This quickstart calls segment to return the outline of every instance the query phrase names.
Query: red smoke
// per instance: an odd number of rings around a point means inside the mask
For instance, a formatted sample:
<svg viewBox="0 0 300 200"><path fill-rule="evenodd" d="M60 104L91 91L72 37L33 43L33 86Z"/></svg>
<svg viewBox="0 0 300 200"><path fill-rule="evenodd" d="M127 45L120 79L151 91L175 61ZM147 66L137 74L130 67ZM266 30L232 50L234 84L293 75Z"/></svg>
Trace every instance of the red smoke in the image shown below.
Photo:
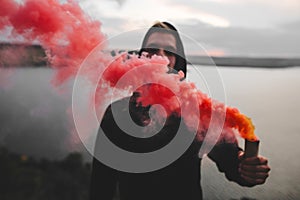
<svg viewBox="0 0 300 200"><path fill-rule="evenodd" d="M167 74L168 69L167 67L168 61L158 56L154 56L150 59L145 57L139 58L133 55L129 60L125 56L121 56L108 66L99 85L100 86L106 83L115 89L126 90L131 93L137 90L141 95L137 100L144 106L158 104L163 106L167 115L176 114L183 117L184 121L190 129L197 132L197 138L203 141L205 134L210 126L220 126L223 130L220 140L233 141L233 129L238 130L241 136L249 140L256 140L254 133L254 127L251 120L234 108L227 107L222 103L212 99L207 95L196 89L196 87L192 82L180 81L183 76L182 71L178 74ZM103 93L100 88L97 93L99 106L100 104ZM213 122L211 121L213 112L216 118ZM222 115L226 118L222 120Z"/></svg>
<svg viewBox="0 0 300 200"><path fill-rule="evenodd" d="M22 5L10 0L0 0L1 9L0 13L1 19L0 24L0 28L3 32L7 27L12 28L11 35L16 36L21 35L24 39L24 43L29 43L36 42L41 44L46 50L51 67L62 69L59 70L55 80L55 84L60 84L76 74L84 58L88 55L91 50L101 43L104 49L105 37L101 31L101 25L99 21L92 20L89 16L84 13L77 3L70 1L62 5L58 0L25 0Z"/></svg>
<svg viewBox="0 0 300 200"><path fill-rule="evenodd" d="M236 109L226 107L225 105L211 99L196 88L194 84L184 81L179 81L183 76L181 71L179 74L167 74L167 60L157 56L150 58L133 56L128 60L126 54L114 60L109 56L99 52L98 57L94 57L90 61L90 68L84 72L92 83L97 83L99 76L94 72L105 71L101 79L96 92L96 106L100 107L106 104L104 102L109 96L105 97L109 88L116 88L121 91L125 91L129 94L138 89L142 96L138 99L144 106L156 104L163 105L167 114L176 113L182 116L185 122L191 130L196 130L198 134L198 139L203 139L202 133L207 131L211 123L212 112L221 117L224 111L226 115L224 130L237 129L244 138L254 138L254 128L250 119L243 115ZM16 36L21 35L26 43L38 42L46 49L48 58L50 62L51 67L58 69L54 83L59 85L70 78L76 75L83 61L96 46L101 45L99 50L103 50L105 46L105 37L101 30L100 22L93 20L85 14L76 2L70 0L66 3L62 4L57 0L25 0L22 5L10 0L0 0L1 7L0 14L1 19L0 24L0 31L8 30L5 28L11 28L11 32L12 36ZM214 123L222 123L221 118ZM140 87L145 84L147 86ZM99 67L103 69L98 70Z"/></svg>

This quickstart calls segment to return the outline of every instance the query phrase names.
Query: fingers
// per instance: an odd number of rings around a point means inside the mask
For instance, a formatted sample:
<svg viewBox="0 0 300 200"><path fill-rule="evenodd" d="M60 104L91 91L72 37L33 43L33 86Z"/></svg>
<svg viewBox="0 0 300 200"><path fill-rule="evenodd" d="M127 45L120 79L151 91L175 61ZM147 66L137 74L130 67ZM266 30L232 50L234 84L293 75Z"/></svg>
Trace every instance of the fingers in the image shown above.
<svg viewBox="0 0 300 200"><path fill-rule="evenodd" d="M250 165L242 164L241 163L240 168L242 171L251 172L262 172L266 173L270 171L270 167L267 165Z"/></svg>
<svg viewBox="0 0 300 200"><path fill-rule="evenodd" d="M244 158L244 151L239 151L238 154L238 158L239 160L243 160Z"/></svg>
<svg viewBox="0 0 300 200"><path fill-rule="evenodd" d="M270 168L267 166L244 166L242 165L239 169L240 174L246 176L256 178L262 178L266 179L269 175Z"/></svg>
<svg viewBox="0 0 300 200"><path fill-rule="evenodd" d="M247 177L255 179L259 179L266 180L269 175L268 173L254 172L241 171L240 173L245 177Z"/></svg>
<svg viewBox="0 0 300 200"><path fill-rule="evenodd" d="M266 158L259 156L255 157L252 157L243 159L242 162L243 164L248 165L266 165L268 164L268 160Z"/></svg>
<svg viewBox="0 0 300 200"><path fill-rule="evenodd" d="M257 185L258 184L264 184L269 175L270 168L268 165L268 161L266 158L262 157L252 157L250 158L246 158L242 160L240 165L239 168L239 172L244 180L251 184Z"/></svg>
<svg viewBox="0 0 300 200"><path fill-rule="evenodd" d="M264 184L266 182L266 178L255 178L246 176L242 174L241 175L241 176L244 180L253 185L257 185Z"/></svg>
<svg viewBox="0 0 300 200"><path fill-rule="evenodd" d="M265 183L266 180L269 176L269 168L268 166L258 167L254 166L256 167L251 166L250 170L247 166L241 166L241 168L239 168L239 173L240 173L242 178L246 181L251 184L258 185L256 184L261 184Z"/></svg>

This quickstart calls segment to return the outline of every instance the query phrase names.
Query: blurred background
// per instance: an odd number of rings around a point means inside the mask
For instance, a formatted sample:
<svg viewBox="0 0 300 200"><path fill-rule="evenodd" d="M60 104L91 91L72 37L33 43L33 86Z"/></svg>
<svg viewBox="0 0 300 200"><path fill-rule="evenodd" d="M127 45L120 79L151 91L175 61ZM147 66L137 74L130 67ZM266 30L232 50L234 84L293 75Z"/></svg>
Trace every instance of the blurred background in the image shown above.
<svg viewBox="0 0 300 200"><path fill-rule="evenodd" d="M172 22L183 36L186 53L190 62L188 69L188 80L197 83L200 89L209 92L199 79L199 71L203 76L211 71L217 72L223 82L226 104L237 108L252 119L256 127L256 132L261 141L260 146L260 153L269 159L272 170L266 184L252 188L243 188L226 180L223 174L219 173L215 165L205 157L202 164L202 185L205 199L300 199L300 177L298 173L300 166L300 151L297 147L300 136L300 78L300 1L296 0L281 1L277 0L193 0L189 1L177 0L142 1L124 0L102 1L78 1L83 10L94 19L101 21L103 31L109 39L109 48L120 50L135 50L139 48L146 30L157 20ZM38 45L21 45L4 32L0 32L0 187L0 199L87 199L92 157L85 148L74 129L74 123L70 117L73 80L58 88L52 87L53 70L47 66L47 60L42 59L45 55L44 48ZM208 62L204 59L207 55L213 59ZM239 139L242 148L243 140Z"/></svg>

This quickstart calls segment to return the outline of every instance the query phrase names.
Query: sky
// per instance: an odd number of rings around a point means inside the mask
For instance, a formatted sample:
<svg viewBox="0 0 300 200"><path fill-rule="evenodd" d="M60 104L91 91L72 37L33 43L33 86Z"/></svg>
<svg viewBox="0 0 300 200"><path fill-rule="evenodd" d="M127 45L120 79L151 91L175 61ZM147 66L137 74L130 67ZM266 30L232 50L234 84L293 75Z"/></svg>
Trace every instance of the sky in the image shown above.
<svg viewBox="0 0 300 200"><path fill-rule="evenodd" d="M184 44L187 54L202 54L205 52L210 55L219 56L247 56L270 57L300 57L300 0L194 0L154 0L148 1L142 0L138 1L130 0L101 0L97 1L89 0L78 0L82 8L93 18L102 22L102 31L111 39L110 43L112 48L127 48L131 49L138 48L147 29L157 20L171 22L184 36ZM193 47L198 46L198 49Z"/></svg>
<svg viewBox="0 0 300 200"><path fill-rule="evenodd" d="M167 21L173 24L179 31L184 43L186 54L218 56L278 57L289 58L300 58L300 0L150 0L142 0L138 1L134 0L73 0L78 2L85 13L89 15L94 20L102 22L102 32L104 32L109 40L109 48L114 49L139 49L144 35L148 28L156 21ZM1 34L0 41L7 40L8 36ZM63 3L69 0L59 0ZM25 0L14 0L20 2Z"/></svg>

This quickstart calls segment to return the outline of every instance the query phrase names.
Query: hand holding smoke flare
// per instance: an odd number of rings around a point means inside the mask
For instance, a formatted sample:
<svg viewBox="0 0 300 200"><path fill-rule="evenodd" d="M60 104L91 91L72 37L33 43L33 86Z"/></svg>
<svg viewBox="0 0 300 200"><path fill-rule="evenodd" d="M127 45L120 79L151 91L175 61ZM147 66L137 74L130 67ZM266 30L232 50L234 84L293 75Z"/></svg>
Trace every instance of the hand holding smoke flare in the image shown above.
<svg viewBox="0 0 300 200"><path fill-rule="evenodd" d="M105 105L104 100L112 96L105 98L103 91L112 88L120 90L129 94L133 92L137 89L141 95L138 101L144 106L159 104L163 106L167 115L175 114L182 117L187 126L192 130L197 131L197 139L202 140L206 136L202 134L212 125L211 118L212 114L216 114L220 116L220 123L222 123L221 116L226 115L224 125L223 137L231 136L233 129L237 130L244 139L251 140L258 140L254 134L254 127L250 119L241 113L235 108L226 107L225 105L210 98L205 94L198 90L193 83L179 80L183 77L182 72L178 74L167 74L168 69L167 67L168 61L162 57L154 56L152 58L140 57L133 55L128 60L126 54L120 56L116 59L101 52L90 61L90 69L83 72L92 83L97 83L98 87L95 95L97 100L96 105L100 107ZM76 3L72 1L62 4L57 0L25 0L22 5L10 0L0 0L1 5L5 7L4 11L0 12L0 31L5 32L10 31L12 36L22 36L25 43L39 42L47 51L48 58L52 67L58 69L54 82L56 85L60 85L70 78L76 75L83 61L96 46L101 45L100 50L103 50L106 46L106 39L104 35L100 30L100 22L94 21L87 16ZM97 81L99 78L95 72L103 72L100 82ZM148 84L144 87L138 87L146 84ZM194 111L199 110L200 114ZM122 84L118 83L122 80Z"/></svg>

